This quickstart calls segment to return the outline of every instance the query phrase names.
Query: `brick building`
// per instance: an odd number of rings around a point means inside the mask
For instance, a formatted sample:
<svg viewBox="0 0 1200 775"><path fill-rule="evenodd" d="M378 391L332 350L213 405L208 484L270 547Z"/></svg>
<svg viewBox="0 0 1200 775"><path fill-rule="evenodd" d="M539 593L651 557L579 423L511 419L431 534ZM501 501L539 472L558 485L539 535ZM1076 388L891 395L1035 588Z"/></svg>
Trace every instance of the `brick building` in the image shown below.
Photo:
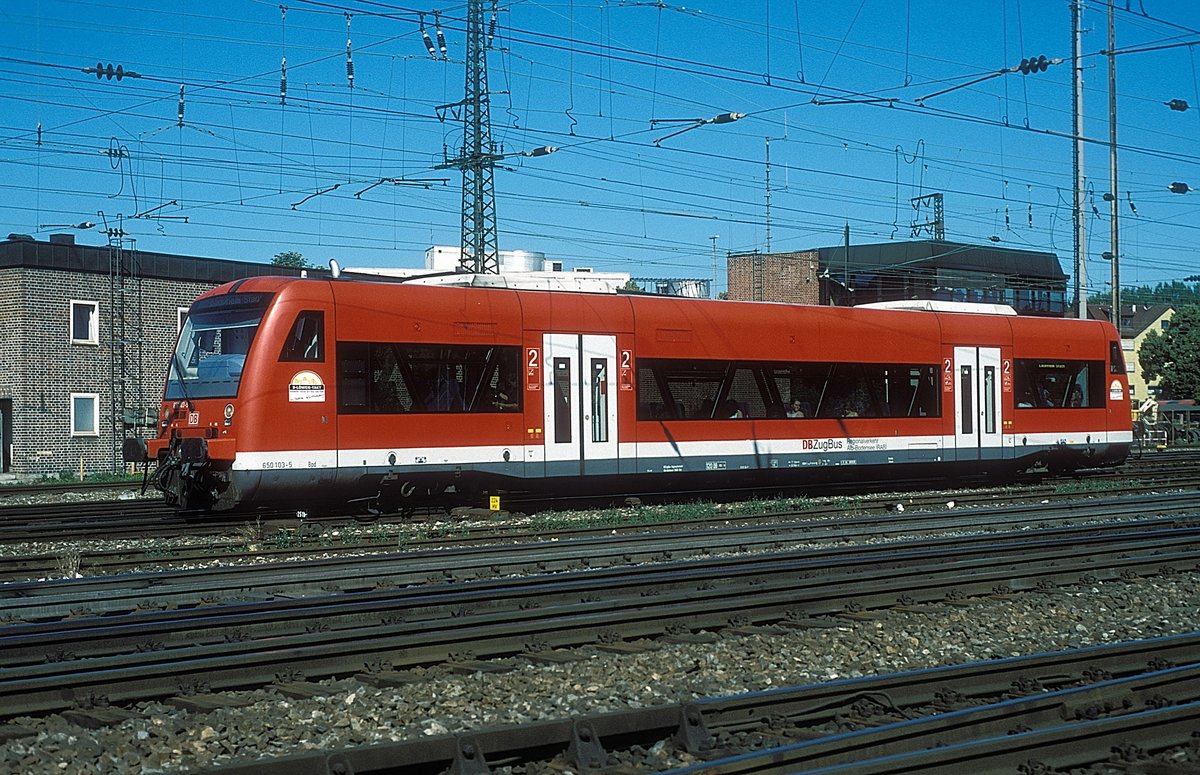
<svg viewBox="0 0 1200 775"><path fill-rule="evenodd" d="M120 467L120 439L140 430L144 436L155 421L168 359L187 308L197 295L227 281L263 274L299 274L299 270L268 265L75 244L73 235L54 235L46 242L22 235L12 235L0 243L0 472L21 475L44 475L68 471L109 471Z"/></svg>
<svg viewBox="0 0 1200 775"><path fill-rule="evenodd" d="M748 300L804 304L820 304L818 273L818 251L808 251L765 254L755 251L751 253L730 254L727 259L728 298L738 300Z"/></svg>
<svg viewBox="0 0 1200 775"><path fill-rule="evenodd" d="M1023 314L1062 317L1065 313L1066 277L1054 253L974 245L935 240L824 247L789 253L764 254L730 254L728 268L729 298L847 306L866 303L918 299L1006 304Z"/></svg>

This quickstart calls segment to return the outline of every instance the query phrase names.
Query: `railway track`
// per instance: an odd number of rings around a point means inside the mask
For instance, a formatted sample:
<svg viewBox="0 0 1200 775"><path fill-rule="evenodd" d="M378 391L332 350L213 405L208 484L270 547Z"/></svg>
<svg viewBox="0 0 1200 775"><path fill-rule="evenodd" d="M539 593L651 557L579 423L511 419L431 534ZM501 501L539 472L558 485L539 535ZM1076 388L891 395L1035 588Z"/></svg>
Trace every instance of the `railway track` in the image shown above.
<svg viewBox="0 0 1200 775"><path fill-rule="evenodd" d="M264 510L247 514L218 514L175 511L155 499L125 498L110 500L5 504L4 496L13 492L76 492L82 488L57 484L51 485L0 488L0 543L67 541L75 539L169 538L219 535L248 530L297 531L310 535L323 530L365 523L362 515L330 515L320 519L299 519L296 511ZM888 491L872 493L861 486L831 486L827 492L811 494L832 497L854 495L870 509L872 500L886 502L902 499L907 506L938 505L952 498L961 503L985 503L999 495L1014 498L1052 497L1075 488L1103 488L1106 482L1127 482L1133 478L1141 488L1200 487L1200 479L1194 472L1200 453L1175 451L1134 457L1119 470L1099 469L1080 472L1076 478L1046 480L1042 474L1030 474L1011 485L946 491L942 480L888 483ZM753 493L740 490L676 493L664 501L664 497L630 493L630 499L649 503L702 501L735 503ZM505 500L506 507L531 513L577 508L582 504L575 498L531 498L514 496ZM411 517L388 513L372 519L379 524L416 524L446 519L444 510L426 509ZM110 484L99 484L81 489L105 492L114 486ZM604 501L592 499L583 503L599 508ZM132 484L120 489L137 490ZM934 494L920 494L934 488Z"/></svg>
<svg viewBox="0 0 1200 775"><path fill-rule="evenodd" d="M288 560L264 566L261 553L248 554L246 563L227 562L218 567L198 564L195 558L113 557L115 563L141 567L158 562L182 562L184 569L9 583L0 588L0 616L11 620L103 616L143 609L183 609L242 601L252 589L255 596L298 596L367 591L379 587L406 587L448 581L531 575L726 554L742 554L796 547L795 551L836 551L849 545L918 540L953 542L958 539L1033 530L1086 534L1099 529L1135 529L1153 514L1164 524L1191 524L1200 508L1200 492L1190 492L950 511L835 517L839 512L779 514L766 523L704 522L648 532L643 528L569 528L564 530L451 536L400 552L394 547L333 551L326 545L277 549ZM11 557L7 570L32 574L41 558Z"/></svg>
<svg viewBox="0 0 1200 775"><path fill-rule="evenodd" d="M1014 502L1066 500L1106 490L1077 490L1060 482L1051 485L926 494L884 493L847 500L788 500L729 506L714 504L682 507L684 511L701 515L684 519L654 507L627 508L607 518L563 517L551 514L524 521L525 527L498 526L492 513L470 509L465 516L428 523L386 520L366 527L358 523L304 521L263 514L251 521L244 518L192 527L142 501L143 515L130 521L125 501L111 505L120 511L107 522L103 514L107 504L89 504L96 512L72 517L75 532L112 539L111 543L37 542L26 538L27 549L0 554L0 581L118 573L152 569L244 563L345 554L381 553L401 548L428 548L502 541L519 542L651 530L695 530L736 524L841 518L849 508L854 514L886 514L900 508L909 512L925 509L945 509L949 501L958 509ZM45 514L35 525L0 509L0 542L44 531L70 535L72 521L53 529L56 519ZM1164 502L1157 493L1200 486L1200 477L1190 473L1176 478L1141 477L1137 485L1119 481L1124 494L1150 493L1149 504ZM188 539L151 538L161 531L167 535L189 530ZM117 540L131 531L151 540L128 542Z"/></svg>
<svg viewBox="0 0 1200 775"><path fill-rule="evenodd" d="M0 706L9 715L65 711L86 697L119 704L160 697L187 705L186 695L261 686L267 683L367 673L365 680L404 683L408 669L449 662L483 670L480 661L518 656L556 658L557 650L591 644L623 649L642 638L703 636L703 632L754 627L826 627L832 617L865 615L898 606L906 609L972 597L1051 593L1057 586L1194 570L1200 565L1200 525L1191 520L1152 520L1141 523L1009 532L892 544L860 545L616 567L583 571L389 588L386 576L361 572L360 585L380 582L383 588L297 597L295 568L273 569L248 600L164 611L147 610L45 622L14 623L0 629ZM15 600L30 610L53 607L40 600ZM166 579L149 576L143 592L150 593Z"/></svg>
<svg viewBox="0 0 1200 775"><path fill-rule="evenodd" d="M208 541L209 551L231 551L247 542L240 536L275 537L290 544L317 542L323 534L363 524L360 516L330 516L319 520L299 518L295 511L261 511L251 514L216 515L174 511L156 500L122 499L118 500L4 505L0 499L0 543L56 543L84 539L191 539L233 535L218 546ZM1012 501L1061 496L1073 489L1102 488L1106 482L1123 483L1136 478L1135 490L1200 487L1200 477L1194 474L1194 462L1200 459L1200 452L1147 453L1116 470L1082 471L1076 480L1058 479L1045 484L1040 474L1025 476L1018 485L929 494L905 492L938 486L941 482L892 483L890 491L856 498L857 507L868 509L893 506L898 500L907 507L940 506L951 498L961 505L986 504L1002 496ZM578 500L514 497L505 501L509 508L537 512L579 506ZM397 514L379 516L378 525L406 525L445 521L445 512L435 509L422 511L414 519ZM715 492L675 493L673 501L702 500L734 500L747 497L745 491ZM40 562L46 573L59 569L62 560L47 556ZM102 555L87 551L92 565L98 568L107 564ZM863 490L839 486L828 491L833 497ZM79 487L55 484L39 486L53 491L77 491ZM32 486L0 489L0 494L37 489ZM164 547L152 547L151 554L162 556ZM98 484L86 489L102 490L112 484ZM663 499L646 497L647 503ZM398 526L396 536L406 531Z"/></svg>
<svg viewBox="0 0 1200 775"><path fill-rule="evenodd" d="M221 768L224 775L290 775L344 771L365 775L419 771L483 772L489 761L534 772L606 768L627 773L660 771L664 759L647 755L647 750L674 751L674 772L730 775L805 771L871 773L963 773L1063 772L1109 763L1123 771L1182 773L1200 768L1200 751L1192 744L1200 715L1200 632L1185 635L813 685L521 725L324 753L309 753Z"/></svg>
<svg viewBox="0 0 1200 775"><path fill-rule="evenodd" d="M455 689L454 674L515 670L518 682L548 679L566 664L641 664L660 648L666 656L687 644L698 656L777 641L821 654L848 632L869 636L878 627L903 631L927 617L954 619L968 609L985 622L1012 609L1091 611L1077 622L1103 621L1140 595L1141 578L1176 615L1163 622L1187 620L1189 609L1167 602L1195 597L1190 575L1173 582L1170 573L1197 570L1196 503L1174 494L943 513L881 513L839 517L802 513L803 525L761 525L737 516L723 532L706 519L641 537L594 525L540 544L478 545L282 563L265 568L180 570L3 586L0 604L0 705L6 718L28 711L31 716L0 727L10 753L57 728L101 727L107 750L138 743L116 743L127 730L193 729L235 723L248 731L254 714L288 703L320 713L326 695L339 706L357 697L409 706L388 727L422 712L411 698ZM702 724L718 743L711 750L689 755L685 745L671 766L743 756L764 746L789 749L820 733L748 726L730 731L708 711ZM552 772L576 768L563 757L564 748L485 756L495 766L530 761L527 772L539 771L538 755ZM637 772L640 749L621 752L626 736L593 730L584 736L601 743L607 761ZM378 753L352 749L311 771L384 771ZM252 740L233 749L278 756L283 739L309 739L293 730L267 750ZM439 742L434 724L403 734L423 743ZM526 730L490 730L506 751ZM680 723L676 715L669 732L650 746L662 757ZM387 749L387 762L407 762L411 752ZM170 705L185 716L139 716ZM477 540L497 544L500 539L483 526ZM730 556L737 552L771 553L768 559ZM1054 679L1037 691L1072 688ZM268 760L243 771L270 772ZM799 672L807 680L819 680L824 671ZM440 772L448 765L441 760L423 770ZM1022 653L1016 642L996 653ZM471 752L484 750L475 738L467 738ZM1124 628L1126 638L1145 629Z"/></svg>

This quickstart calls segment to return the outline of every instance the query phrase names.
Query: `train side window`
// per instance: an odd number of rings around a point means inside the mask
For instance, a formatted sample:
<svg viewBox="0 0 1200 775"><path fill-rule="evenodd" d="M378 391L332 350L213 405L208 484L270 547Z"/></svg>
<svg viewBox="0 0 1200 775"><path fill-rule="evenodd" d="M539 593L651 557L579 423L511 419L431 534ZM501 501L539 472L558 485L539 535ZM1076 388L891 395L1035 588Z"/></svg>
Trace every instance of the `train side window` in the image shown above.
<svg viewBox="0 0 1200 775"><path fill-rule="evenodd" d="M369 399L370 411L375 414L390 414L407 413L414 410L414 399L409 386L409 378L412 372L403 358L403 349L401 345L373 343L369 345L370 354Z"/></svg>
<svg viewBox="0 0 1200 775"><path fill-rule="evenodd" d="M522 388L520 384L520 375L522 371L519 348L499 347L494 349L479 390L470 403L472 412L520 412L522 407Z"/></svg>
<svg viewBox="0 0 1200 775"><path fill-rule="evenodd" d="M1104 394L1106 387L1103 377L1105 364L1101 361L1087 361L1036 359L1016 359L1014 365L1016 408L1021 409L1041 408L1070 409L1103 407L1105 402Z"/></svg>
<svg viewBox="0 0 1200 775"><path fill-rule="evenodd" d="M818 412L818 417L829 418L849 418L870 417L876 414L873 407L869 389L861 364L838 363L832 365L831 375L826 384L825 394L822 398Z"/></svg>
<svg viewBox="0 0 1200 775"><path fill-rule="evenodd" d="M367 355L368 345L363 343L340 342L337 349L338 359L338 371L337 378L339 411L343 413L364 413L369 411L367 385Z"/></svg>
<svg viewBox="0 0 1200 775"><path fill-rule="evenodd" d="M299 313L282 349L279 361L284 362L324 362L324 312L308 310Z"/></svg>
<svg viewBox="0 0 1200 775"><path fill-rule="evenodd" d="M791 419L861 417L938 417L942 414L939 374L935 365L831 363L733 363L725 361L642 359L638 360L638 420L658 420L668 418L703 420L736 417Z"/></svg>
<svg viewBox="0 0 1200 775"><path fill-rule="evenodd" d="M865 380L869 400L864 403L869 417L871 413L888 417L931 417L940 415L940 391L936 390L936 368L929 365L883 364L862 364L860 368Z"/></svg>
<svg viewBox="0 0 1200 775"><path fill-rule="evenodd" d="M521 352L520 347L487 345L473 346L371 342L337 342L339 410L346 413L397 414L419 413L520 412L522 401L520 384Z"/></svg>
<svg viewBox="0 0 1200 775"><path fill-rule="evenodd" d="M412 392L413 412L453 413L520 412L521 403L519 383L521 351L519 347L484 345L412 345L395 345L399 353L401 368Z"/></svg>
<svg viewBox="0 0 1200 775"><path fill-rule="evenodd" d="M941 417L940 396L937 367L930 365L897 365L890 368L895 376L890 381L892 388L889 394L888 402L892 416L922 417Z"/></svg>
<svg viewBox="0 0 1200 775"><path fill-rule="evenodd" d="M1119 341L1110 341L1109 366L1109 373L1114 375L1126 373L1126 366L1121 346Z"/></svg>
<svg viewBox="0 0 1200 775"><path fill-rule="evenodd" d="M740 364L732 370L727 401L732 401L733 405L724 403L725 411L719 413L719 416L741 418L764 418L768 416L767 402L764 398L762 389L756 376L757 369Z"/></svg>
<svg viewBox="0 0 1200 775"><path fill-rule="evenodd" d="M639 359L637 363L638 420L686 419L712 419L716 408L716 400L724 381L728 364L723 361L705 361L650 359Z"/></svg>

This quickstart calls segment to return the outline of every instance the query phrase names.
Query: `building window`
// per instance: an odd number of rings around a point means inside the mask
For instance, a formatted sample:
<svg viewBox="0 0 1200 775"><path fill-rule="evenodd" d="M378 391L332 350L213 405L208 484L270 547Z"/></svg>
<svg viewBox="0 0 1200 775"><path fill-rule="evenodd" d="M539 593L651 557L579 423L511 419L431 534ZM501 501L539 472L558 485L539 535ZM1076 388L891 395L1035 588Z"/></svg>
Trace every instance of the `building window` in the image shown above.
<svg viewBox="0 0 1200 775"><path fill-rule="evenodd" d="M70 319L71 343L76 344L98 344L98 302L73 300L70 303Z"/></svg>
<svg viewBox="0 0 1200 775"><path fill-rule="evenodd" d="M176 307L177 319L177 334L182 330L183 326L187 319L189 313L190 307Z"/></svg>
<svg viewBox="0 0 1200 775"><path fill-rule="evenodd" d="M76 437L83 436L98 436L99 395L92 393L72 393L70 397L71 403L71 435Z"/></svg>
<svg viewBox="0 0 1200 775"><path fill-rule="evenodd" d="M1161 323L1161 330L1166 331L1170 328L1170 320L1162 320Z"/></svg>

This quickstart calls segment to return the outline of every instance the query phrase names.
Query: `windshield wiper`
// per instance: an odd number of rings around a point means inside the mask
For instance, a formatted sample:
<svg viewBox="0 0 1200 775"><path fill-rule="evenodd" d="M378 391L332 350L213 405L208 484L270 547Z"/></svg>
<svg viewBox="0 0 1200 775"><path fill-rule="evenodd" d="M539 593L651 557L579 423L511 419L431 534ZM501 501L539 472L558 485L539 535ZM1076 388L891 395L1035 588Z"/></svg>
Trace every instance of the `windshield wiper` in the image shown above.
<svg viewBox="0 0 1200 775"><path fill-rule="evenodd" d="M194 410L194 404L188 393L185 382L185 371L179 358L178 352L172 351L172 363L178 376L178 381L181 393L189 411Z"/></svg>

